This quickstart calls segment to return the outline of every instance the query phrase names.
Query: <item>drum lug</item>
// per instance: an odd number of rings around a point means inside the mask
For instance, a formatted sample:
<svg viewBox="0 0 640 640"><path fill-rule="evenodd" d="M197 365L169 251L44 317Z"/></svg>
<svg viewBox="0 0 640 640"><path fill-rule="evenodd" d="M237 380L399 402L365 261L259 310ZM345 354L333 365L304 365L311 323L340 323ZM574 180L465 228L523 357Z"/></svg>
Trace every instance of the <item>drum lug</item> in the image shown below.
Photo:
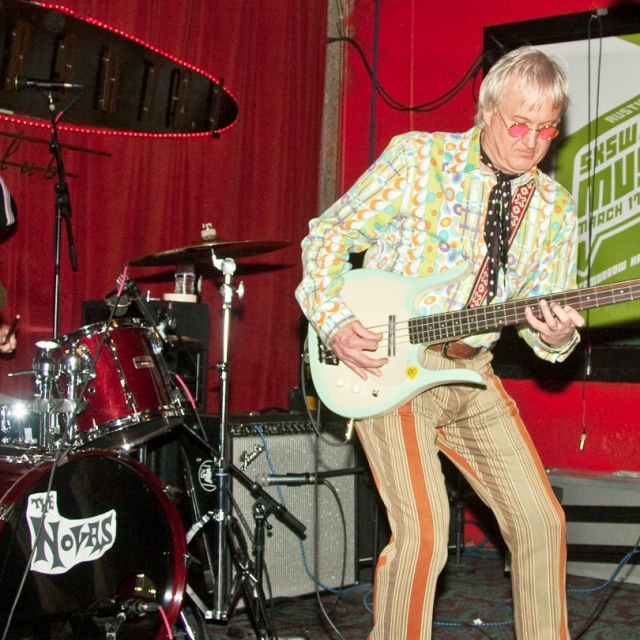
<svg viewBox="0 0 640 640"><path fill-rule="evenodd" d="M224 510L219 509L211 512L211 519L217 522L224 522L226 517L226 514Z"/></svg>
<svg viewBox="0 0 640 640"><path fill-rule="evenodd" d="M165 485L165 493L168 497L168 498L174 502L177 502L183 496L183 491L179 488L172 485Z"/></svg>

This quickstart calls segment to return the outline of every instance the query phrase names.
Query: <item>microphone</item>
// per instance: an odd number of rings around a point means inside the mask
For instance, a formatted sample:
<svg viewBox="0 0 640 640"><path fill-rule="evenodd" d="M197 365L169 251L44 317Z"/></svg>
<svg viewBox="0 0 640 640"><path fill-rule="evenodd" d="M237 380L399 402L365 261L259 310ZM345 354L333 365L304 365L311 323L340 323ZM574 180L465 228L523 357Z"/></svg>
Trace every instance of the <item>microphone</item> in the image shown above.
<svg viewBox="0 0 640 640"><path fill-rule="evenodd" d="M133 598L124 598L117 596L109 601L109 605L101 607L94 611L94 615L100 618L114 617L123 621L135 617L143 617L148 613L158 611L160 607L159 603Z"/></svg>
<svg viewBox="0 0 640 640"><path fill-rule="evenodd" d="M257 483L262 486L280 485L289 486L294 486L310 484L314 484L316 481L315 474L303 473L305 474L287 474L283 475L267 474L259 474L256 478Z"/></svg>
<svg viewBox="0 0 640 640"><path fill-rule="evenodd" d="M309 473L295 474L291 473L282 475L272 474L259 474L256 478L256 483L262 486L282 485L285 486L298 486L310 484L322 483L325 479L342 476L363 473L364 469L360 467L358 468L352 468L333 470L320 472L316 474Z"/></svg>
<svg viewBox="0 0 640 640"><path fill-rule="evenodd" d="M114 290L105 296L105 302L110 309L114 309L114 317L121 317L127 313L132 303L134 303L142 315L144 319L160 336L164 340L166 340L168 331L171 327L171 320L165 317L161 319L159 316L143 295L137 285L133 280L127 278L121 289L121 293L118 297L118 290L120 292L121 276L117 280L118 288Z"/></svg>
<svg viewBox="0 0 640 640"><path fill-rule="evenodd" d="M105 302L111 310L115 307L114 316L116 317L120 317L126 314L130 306L131 302L128 295L124 293L119 297L116 289L105 296Z"/></svg>
<svg viewBox="0 0 640 640"><path fill-rule="evenodd" d="M56 91L60 90L73 91L84 91L84 85L51 80L45 80L30 78L18 75L15 79L14 85L16 90L20 90L32 88L48 91Z"/></svg>
<svg viewBox="0 0 640 640"><path fill-rule="evenodd" d="M144 616L148 613L158 611L160 607L159 603L146 601L138 599L127 599L120 604L122 611L127 619L135 616L140 617Z"/></svg>
<svg viewBox="0 0 640 640"><path fill-rule="evenodd" d="M135 282L130 279L126 279L123 290L131 301L135 303L147 323L159 333L164 341L167 337L167 329L165 325L159 318L156 312L143 295Z"/></svg>

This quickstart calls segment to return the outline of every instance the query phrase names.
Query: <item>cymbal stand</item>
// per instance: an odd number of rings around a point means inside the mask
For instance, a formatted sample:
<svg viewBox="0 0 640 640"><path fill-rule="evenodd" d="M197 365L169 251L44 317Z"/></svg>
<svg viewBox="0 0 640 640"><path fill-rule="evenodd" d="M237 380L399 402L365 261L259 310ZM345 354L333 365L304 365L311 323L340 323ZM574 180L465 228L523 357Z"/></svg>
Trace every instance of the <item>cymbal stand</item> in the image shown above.
<svg viewBox="0 0 640 640"><path fill-rule="evenodd" d="M259 638L275 638L275 633L266 614L266 599L261 585L264 539L267 515L273 514L300 537L304 537L305 527L256 483L251 480L231 462L231 443L229 437L228 402L229 392L229 350L232 303L234 294L243 297L244 289L242 282L235 290L231 281L237 267L232 258L218 259L212 247L211 252L214 267L222 272L224 279L220 292L223 298L223 322L222 361L215 366L220 372L219 446L217 450L207 440L184 424L188 432L211 452L213 463L212 473L214 488L212 495L212 509L196 522L187 533L188 544L204 525L211 525L212 531L214 560L218 561L213 570L213 606L209 609L188 583L186 590L193 602L204 614L205 618L219 622L227 622L241 595L245 597L253 629ZM257 556L257 567L251 558L242 531L230 510L230 484L231 474L248 489L258 502L253 514L256 522Z"/></svg>
<svg viewBox="0 0 640 640"><path fill-rule="evenodd" d="M210 610L188 583L185 591L207 619L227 622L241 595L245 597L248 615L257 638L270 640L278 636L267 614L265 594L262 587L265 535L268 528L267 517L273 515L302 540L305 536L306 527L291 514L288 510L234 464L228 462L227 469L230 474L249 491L255 500L253 511L255 523L254 546L254 560L252 560L240 528L235 518L227 514L223 521L216 517L216 511L209 511L187 531L187 544L205 526L212 522L218 529L223 528L222 533L215 532L225 541L226 562L230 562L235 572L234 581L225 583L230 586L225 602L217 605L217 611ZM220 460L219 452L197 431L184 424L183 429L210 452L214 461Z"/></svg>
<svg viewBox="0 0 640 640"><path fill-rule="evenodd" d="M226 534L226 525L229 514L229 466L231 458L231 449L228 431L229 361L230 332L233 294L237 294L240 299L245 292L242 282L235 291L231 282L237 266L232 258L218 259L213 248L211 252L213 266L222 272L224 279L220 292L223 298L223 323L222 360L216 366L220 374L220 406L219 455L215 460L214 477L215 481L214 522L214 551L217 561L213 599L213 620L226 621L229 613L227 609L231 572L231 562Z"/></svg>

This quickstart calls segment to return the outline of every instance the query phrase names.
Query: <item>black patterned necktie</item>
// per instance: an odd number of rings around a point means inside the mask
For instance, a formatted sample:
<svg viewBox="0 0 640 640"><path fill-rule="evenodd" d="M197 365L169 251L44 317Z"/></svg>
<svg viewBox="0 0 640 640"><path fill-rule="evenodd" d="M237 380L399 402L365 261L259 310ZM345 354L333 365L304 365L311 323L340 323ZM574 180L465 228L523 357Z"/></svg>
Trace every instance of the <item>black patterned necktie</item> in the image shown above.
<svg viewBox="0 0 640 640"><path fill-rule="evenodd" d="M494 172L497 178L497 183L490 191L484 232L484 239L487 247L488 263L488 280L487 303L497 295L499 270L506 267L508 260L511 208L512 199L511 192L511 181L519 175L506 174L497 169L482 148L481 153L482 162Z"/></svg>

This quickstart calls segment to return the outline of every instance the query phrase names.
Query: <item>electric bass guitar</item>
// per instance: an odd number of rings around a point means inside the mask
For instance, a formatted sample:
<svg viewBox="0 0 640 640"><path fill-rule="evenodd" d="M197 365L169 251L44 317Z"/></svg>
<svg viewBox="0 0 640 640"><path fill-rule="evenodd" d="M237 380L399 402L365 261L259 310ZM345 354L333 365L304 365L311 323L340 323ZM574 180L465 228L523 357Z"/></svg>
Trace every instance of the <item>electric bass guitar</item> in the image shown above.
<svg viewBox="0 0 640 640"><path fill-rule="evenodd" d="M535 315L540 316L539 302L543 299L583 310L640 299L640 279L586 288L492 305L476 307L428 316L416 315L419 303L431 292L466 276L469 270L466 264L440 275L414 278L374 269L355 269L345 273L342 297L363 324L374 331L383 333L378 350L369 354L374 358L388 358L389 362L381 368L381 378L369 374L367 381L363 380L336 358L332 351L322 344L314 330L310 328L307 343L310 372L318 396L330 410L344 417L362 419L378 416L397 408L423 391L444 384L483 384L483 377L476 372L464 369L456 369L437 371L427 369L419 363L419 351L429 345L457 340L473 334L498 331L503 327L525 321L525 307L531 307Z"/></svg>

